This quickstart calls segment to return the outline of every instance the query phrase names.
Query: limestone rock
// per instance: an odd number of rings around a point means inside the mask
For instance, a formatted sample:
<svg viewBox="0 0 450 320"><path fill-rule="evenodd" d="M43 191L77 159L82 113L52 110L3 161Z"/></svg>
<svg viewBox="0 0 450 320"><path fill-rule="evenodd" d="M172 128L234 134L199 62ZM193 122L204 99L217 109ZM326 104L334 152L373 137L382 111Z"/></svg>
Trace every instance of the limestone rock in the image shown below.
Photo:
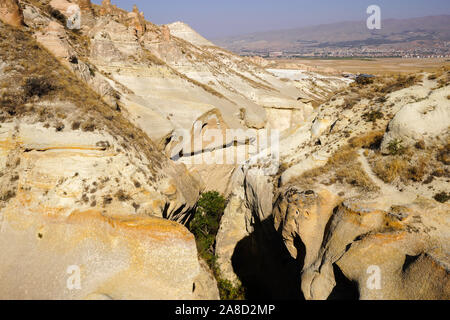
<svg viewBox="0 0 450 320"><path fill-rule="evenodd" d="M239 183L243 183L244 177L244 173L241 168L234 173L233 181L235 184L233 189L233 194L230 195L230 199L224 213L216 239L216 247L217 263L223 278L230 281L235 284L239 284L239 280L233 268L232 260L237 244L250 234L251 231L249 218L251 217L251 212L245 204L245 192L243 187L238 187Z"/></svg>
<svg viewBox="0 0 450 320"><path fill-rule="evenodd" d="M391 142L398 142L404 147L414 145L417 141L422 140L428 144L433 144L438 136L444 142L449 133L448 128L450 121L450 107L447 96L448 91L444 88L438 90L434 90L428 98L421 101L406 105L398 112L390 123L388 132L384 136L381 148L384 153L389 153L388 147Z"/></svg>
<svg viewBox="0 0 450 320"><path fill-rule="evenodd" d="M204 260L200 259L200 272L199 276L195 279L194 283L194 287L193 294L195 299L202 300L220 300L219 289L218 291L217 282L212 272Z"/></svg>
<svg viewBox="0 0 450 320"><path fill-rule="evenodd" d="M448 251L448 224L449 206L422 200L407 206L392 207L389 213L377 208L377 202L363 203L356 201L346 201L338 206L339 199L326 192L318 195L314 191L300 193L295 189L289 189L283 197L278 200L275 211L275 223L282 233L289 250L294 257L305 254L301 286L306 299L327 299L341 284L335 279L336 265L348 279L357 283L360 299L448 299L450 292L448 273L449 268ZM373 272L379 272L379 282L371 283ZM295 242L296 236L301 239L301 246ZM423 282L424 277L432 282Z"/></svg>
<svg viewBox="0 0 450 320"><path fill-rule="evenodd" d="M91 11L92 9L92 5L91 0L75 0L74 2L79 6L82 11Z"/></svg>
<svg viewBox="0 0 450 320"><path fill-rule="evenodd" d="M23 25L23 17L22 12L18 4L17 0L3 0L0 4L0 20L6 23L16 27Z"/></svg>
<svg viewBox="0 0 450 320"><path fill-rule="evenodd" d="M67 59L75 54L68 41L66 36L64 27L60 24L52 20L48 25L43 31L36 34L36 40L51 52L59 59Z"/></svg>
<svg viewBox="0 0 450 320"><path fill-rule="evenodd" d="M255 56L251 57L248 57L248 60L252 63L256 64L264 68L268 66L270 63L269 61L259 56Z"/></svg>
<svg viewBox="0 0 450 320"><path fill-rule="evenodd" d="M290 187L284 194L280 194L274 206L274 219L275 227L281 234L286 246L293 257L298 259L300 255L305 255L301 258L304 262L304 268L310 266L317 258L325 231L326 226L333 212L333 210L339 201L340 198L325 189L317 193L311 190L302 191L294 187ZM296 246L296 236L300 237L305 247L306 251L302 250Z"/></svg>
<svg viewBox="0 0 450 320"><path fill-rule="evenodd" d="M162 27L168 28L171 34L177 37L185 40L197 46L213 46L214 44L203 37L194 30L188 25L182 22L178 21Z"/></svg>
<svg viewBox="0 0 450 320"><path fill-rule="evenodd" d="M100 11L100 14L103 15L111 15L113 12L113 5L112 5L110 0L102 0Z"/></svg>
<svg viewBox="0 0 450 320"><path fill-rule="evenodd" d="M67 17L68 17L68 8L74 4L66 0L51 0L49 4L51 7L57 10L63 14Z"/></svg>
<svg viewBox="0 0 450 320"><path fill-rule="evenodd" d="M0 294L1 299L115 299L119 300L136 299L154 300L159 299L194 299L192 288L200 272L194 238L185 228L173 222L157 218L130 216L115 218L107 218L96 210L74 211L68 216L41 214L27 214L19 208L10 207L2 211L2 230L0 234L0 246L2 250L2 263L0 267L2 274ZM14 240L14 246L9 245Z"/></svg>
<svg viewBox="0 0 450 320"><path fill-rule="evenodd" d="M146 26L145 19L143 13L139 11L136 5L134 5L132 12L128 13L127 18L129 24L135 30L138 37L140 37L144 34L146 30Z"/></svg>
<svg viewBox="0 0 450 320"><path fill-rule="evenodd" d="M167 42L169 42L171 39L171 31L167 25L163 25L161 28L162 36L162 41Z"/></svg>

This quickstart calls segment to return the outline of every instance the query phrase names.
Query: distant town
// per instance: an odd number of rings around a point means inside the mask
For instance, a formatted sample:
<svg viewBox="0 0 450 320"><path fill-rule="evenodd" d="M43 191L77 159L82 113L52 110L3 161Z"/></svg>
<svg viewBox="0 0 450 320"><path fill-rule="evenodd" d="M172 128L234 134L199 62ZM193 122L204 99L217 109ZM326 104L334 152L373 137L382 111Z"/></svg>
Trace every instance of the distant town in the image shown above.
<svg viewBox="0 0 450 320"><path fill-rule="evenodd" d="M446 42L439 46L427 47L418 47L405 49L395 48L379 48L381 47L374 48L367 47L359 48L338 48L334 47L316 48L310 48L300 49L294 52L292 51L259 51L243 50L239 53L244 56L259 56L265 58L279 58L283 59L290 58L310 58L314 57L321 58L420 58L450 58L450 42Z"/></svg>

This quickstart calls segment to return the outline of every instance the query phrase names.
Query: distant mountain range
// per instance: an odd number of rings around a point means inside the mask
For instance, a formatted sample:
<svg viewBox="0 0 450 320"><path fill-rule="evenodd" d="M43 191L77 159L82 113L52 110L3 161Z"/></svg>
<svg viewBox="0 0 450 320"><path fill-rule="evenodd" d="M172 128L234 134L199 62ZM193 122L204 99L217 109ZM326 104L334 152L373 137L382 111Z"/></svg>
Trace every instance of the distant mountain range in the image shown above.
<svg viewBox="0 0 450 320"><path fill-rule="evenodd" d="M440 15L406 19L390 19L382 20L382 30L369 30L366 25L366 21L352 21L292 29L255 33L212 40L218 45L239 53L252 52L278 51L293 52L304 52L310 50L328 48L353 48L370 47L397 48L410 49L418 46L433 47L441 47L445 52L445 47L449 46L444 43L450 40L450 15Z"/></svg>

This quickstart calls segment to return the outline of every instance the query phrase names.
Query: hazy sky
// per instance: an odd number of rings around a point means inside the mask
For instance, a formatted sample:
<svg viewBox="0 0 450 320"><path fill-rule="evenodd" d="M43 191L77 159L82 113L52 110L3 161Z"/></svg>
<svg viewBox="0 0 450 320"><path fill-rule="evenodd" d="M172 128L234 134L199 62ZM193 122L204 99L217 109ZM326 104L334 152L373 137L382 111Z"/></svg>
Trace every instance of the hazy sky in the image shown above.
<svg viewBox="0 0 450 320"><path fill-rule="evenodd" d="M256 32L299 27L353 20L367 20L366 10L369 5L375 4L381 7L382 18L405 18L431 15L450 14L450 0L444 0L160 0L112 0L111 2L119 7L130 10L135 3L148 20L157 24L165 24L177 21L182 21L187 23L207 38L213 39L218 37ZM94 3L100 4L102 0L93 0Z"/></svg>

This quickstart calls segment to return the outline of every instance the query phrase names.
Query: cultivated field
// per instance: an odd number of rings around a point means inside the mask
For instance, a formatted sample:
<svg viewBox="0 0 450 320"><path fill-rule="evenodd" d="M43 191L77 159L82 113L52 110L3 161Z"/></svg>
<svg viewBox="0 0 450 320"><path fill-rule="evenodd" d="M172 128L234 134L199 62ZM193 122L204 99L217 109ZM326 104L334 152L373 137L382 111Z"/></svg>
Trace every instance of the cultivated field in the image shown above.
<svg viewBox="0 0 450 320"><path fill-rule="evenodd" d="M450 67L450 58L429 58L425 59L401 58L381 58L379 59L299 59L273 60L274 64L270 67L293 69L305 66L320 69L333 69L339 73L345 72L356 73L382 74L399 73L407 73L425 71L432 71L445 66Z"/></svg>

